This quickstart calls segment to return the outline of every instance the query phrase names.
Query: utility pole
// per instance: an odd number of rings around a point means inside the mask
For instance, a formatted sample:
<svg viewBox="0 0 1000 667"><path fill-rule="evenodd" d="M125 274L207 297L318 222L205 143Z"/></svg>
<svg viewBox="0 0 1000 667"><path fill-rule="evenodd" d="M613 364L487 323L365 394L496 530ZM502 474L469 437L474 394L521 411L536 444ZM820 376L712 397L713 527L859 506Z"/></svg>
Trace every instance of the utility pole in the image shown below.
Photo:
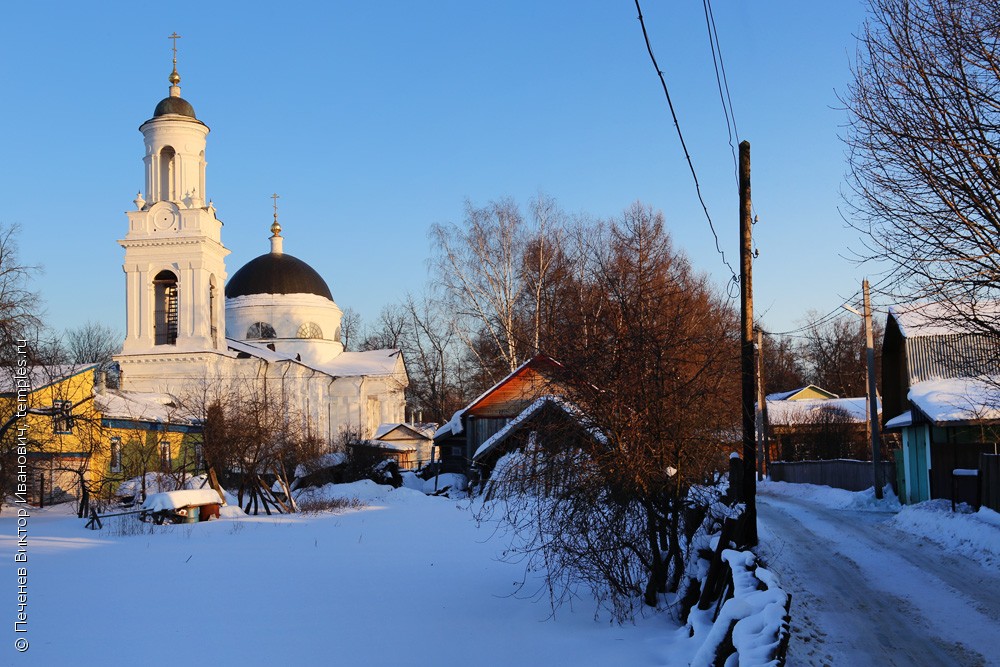
<svg viewBox="0 0 1000 667"><path fill-rule="evenodd" d="M743 500L745 504L744 546L756 546L758 541L756 502L756 441L755 426L756 370L754 360L752 274L752 227L750 169L750 143L745 140L739 144L739 205L740 227L741 337L741 377L743 441Z"/></svg>
<svg viewBox="0 0 1000 667"><path fill-rule="evenodd" d="M763 339L761 330L757 329L756 343L757 363L757 416L758 464L758 481L769 473L770 459L767 432L767 412L764 373L763 350Z"/></svg>
<svg viewBox="0 0 1000 667"><path fill-rule="evenodd" d="M866 278L863 282L863 310L866 339L866 353L868 380L868 403L873 465L873 479L876 498L881 500L883 496L882 482L880 472L880 427L878 413L878 399L875 366L872 317L869 288L869 283Z"/></svg>

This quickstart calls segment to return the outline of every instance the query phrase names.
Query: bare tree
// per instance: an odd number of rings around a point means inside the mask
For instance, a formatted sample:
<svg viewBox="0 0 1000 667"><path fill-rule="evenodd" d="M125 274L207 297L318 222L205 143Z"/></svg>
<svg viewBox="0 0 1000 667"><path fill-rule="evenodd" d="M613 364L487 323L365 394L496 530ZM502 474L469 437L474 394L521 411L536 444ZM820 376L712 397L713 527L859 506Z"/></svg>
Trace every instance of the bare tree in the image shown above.
<svg viewBox="0 0 1000 667"><path fill-rule="evenodd" d="M425 296L419 299L409 294L405 302L406 324L401 340L401 345L406 360L410 383L407 389L408 401L412 408L419 410L426 421L442 423L464 404L466 398L464 390L465 382L458 349L459 343L449 313L438 300Z"/></svg>
<svg viewBox="0 0 1000 667"><path fill-rule="evenodd" d="M1000 3L995 0L870 0L869 18L860 34L854 80L845 99L851 118L846 137L849 150L851 223L865 235L862 258L888 261L895 278L886 289L909 299L924 299L951 304L944 317L964 319L972 331L1000 337L1000 315L995 307L983 309L982 304L1000 300L1000 100Z"/></svg>
<svg viewBox="0 0 1000 667"><path fill-rule="evenodd" d="M97 363L103 368L110 364L113 356L121 351L123 336L121 332L106 324L92 321L88 321L82 326L66 330L65 344L71 363L82 364Z"/></svg>
<svg viewBox="0 0 1000 667"><path fill-rule="evenodd" d="M791 339L784 337L768 336L763 345L763 365L765 370L764 375L766 383L765 392L770 393L791 390L803 386L807 383L802 361L797 348Z"/></svg>
<svg viewBox="0 0 1000 667"><path fill-rule="evenodd" d="M15 346L19 340L37 341L42 325L38 307L39 300L30 287L31 278L39 271L39 267L25 264L20 260L17 239L19 229L18 225L0 226L0 363L7 365L13 363L16 356Z"/></svg>
<svg viewBox="0 0 1000 667"><path fill-rule="evenodd" d="M248 513L294 512L296 508L290 485L297 463L317 459L324 444L315 434L308 419L291 408L280 387L275 387L263 378L246 377L204 383L183 400L186 410L203 423L202 452L214 487L219 480L232 485L241 507ZM275 482L282 488L280 495L271 490Z"/></svg>
<svg viewBox="0 0 1000 667"><path fill-rule="evenodd" d="M865 396L867 389L867 372L866 341L862 322L858 318L847 316L824 322L814 312L806 318L809 322L805 337L798 350L805 367L806 375L809 381L842 397L852 397ZM881 379L882 324L876 318L873 323L875 347L876 383Z"/></svg>
<svg viewBox="0 0 1000 667"><path fill-rule="evenodd" d="M723 449L738 423L738 345L735 312L672 246L661 215L637 203L612 222L588 228L582 283L564 293L577 295L562 306L562 326L541 342L562 360L566 370L559 389L579 411L580 426L564 436L545 432L524 452L530 463L505 462L494 471L494 485L512 492L493 494L502 502L494 507L522 538L513 551L546 571L554 604L570 598L575 584L586 584L619 621L633 616L638 600L657 606L663 593L679 589L689 537L683 517L690 501L689 492L723 462ZM579 335L584 321L592 335Z"/></svg>
<svg viewBox="0 0 1000 667"><path fill-rule="evenodd" d="M341 323L341 336L344 349L348 351L354 351L360 342L362 325L361 315L350 306L343 311Z"/></svg>
<svg viewBox="0 0 1000 667"><path fill-rule="evenodd" d="M481 366L487 367L482 352L484 348L476 339L482 337L488 349L496 352L503 361L507 372L517 368L524 356L524 347L519 338L520 305L527 288L521 273L526 226L523 216L511 198L491 202L482 208L475 208L470 202L466 202L466 216L463 225L434 225L430 233L438 254L434 261L441 284L446 292L449 304L456 315L456 331L472 354L479 358Z"/></svg>
<svg viewBox="0 0 1000 667"><path fill-rule="evenodd" d="M388 304L381 309L379 316L372 329L367 332L360 344L359 349L363 351L381 349L400 349L402 337L407 324L407 313L404 307L396 304Z"/></svg>

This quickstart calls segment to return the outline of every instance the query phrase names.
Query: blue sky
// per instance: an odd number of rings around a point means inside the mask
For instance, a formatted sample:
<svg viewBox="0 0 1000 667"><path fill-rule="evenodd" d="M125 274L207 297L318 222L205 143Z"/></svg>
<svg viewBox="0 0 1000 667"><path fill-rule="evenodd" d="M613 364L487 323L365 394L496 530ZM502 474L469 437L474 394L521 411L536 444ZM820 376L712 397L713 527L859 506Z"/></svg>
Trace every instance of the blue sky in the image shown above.
<svg viewBox="0 0 1000 667"><path fill-rule="evenodd" d="M0 222L21 224L21 260L45 266L34 285L44 299L47 320L55 329L77 326L90 319L124 328L122 256L127 210L143 182L141 125L167 93L172 31L177 31L182 93L209 128L207 191L223 221L229 274L268 249L272 191L279 193L286 251L308 262L325 277L337 302L373 320L382 306L421 289L426 280L430 224L461 221L466 199L477 205L508 195L523 203L540 191L552 195L567 212L612 217L637 199L663 211L675 243L721 286L728 276L704 219L660 86L649 61L633 2L176 2L166 3L17 3L5 8L6 37L0 42L3 140ZM755 307L770 330L792 329L809 309L829 312L857 291L865 271L842 257L860 242L840 216L846 150L838 137L846 120L836 94L846 92L857 31L865 15L862 3L740 2L717 0L713 7L741 140L752 144L755 240L761 254L754 266ZM738 205L733 158L714 74L702 2L646 2L642 10L726 256L737 267Z"/></svg>

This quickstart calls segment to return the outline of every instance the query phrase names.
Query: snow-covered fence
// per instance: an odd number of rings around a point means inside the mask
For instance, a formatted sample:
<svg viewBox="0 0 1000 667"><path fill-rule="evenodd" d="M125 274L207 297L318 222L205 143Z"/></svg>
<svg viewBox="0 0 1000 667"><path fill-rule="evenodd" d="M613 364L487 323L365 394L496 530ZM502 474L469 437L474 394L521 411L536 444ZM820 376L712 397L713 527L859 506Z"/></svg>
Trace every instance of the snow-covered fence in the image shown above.
<svg viewBox="0 0 1000 667"><path fill-rule="evenodd" d="M691 637L700 644L690 665L697 667L736 664L745 667L757 665L784 666L790 635L790 610L791 596L780 587L774 574L758 565L755 553L727 548L729 538L738 528L739 519L727 519L723 532L716 536L711 560L703 580L700 601L687 615L687 626Z"/></svg>
<svg viewBox="0 0 1000 667"><path fill-rule="evenodd" d="M790 462L772 462L768 472L772 480L793 483L807 483L828 486L853 491L861 491L873 487L873 467L871 462L843 459L833 460ZM879 462L882 484L895 484L895 463L890 461Z"/></svg>
<svg viewBox="0 0 1000 667"><path fill-rule="evenodd" d="M686 622L688 634L698 647L690 665L709 666L737 664L743 667L753 665L784 666L790 635L790 595L781 588L775 575L758 564L756 554L734 548L743 532L743 524L746 519L743 505L738 503L727 506L720 503L710 508L704 526L721 521L720 532L713 535L702 534L694 551L696 561L689 565L690 571L697 572L682 600L681 618Z"/></svg>
<svg viewBox="0 0 1000 667"><path fill-rule="evenodd" d="M979 480L981 485L980 500L981 506L987 507L1000 513L1000 455L992 454L980 454L979 471Z"/></svg>

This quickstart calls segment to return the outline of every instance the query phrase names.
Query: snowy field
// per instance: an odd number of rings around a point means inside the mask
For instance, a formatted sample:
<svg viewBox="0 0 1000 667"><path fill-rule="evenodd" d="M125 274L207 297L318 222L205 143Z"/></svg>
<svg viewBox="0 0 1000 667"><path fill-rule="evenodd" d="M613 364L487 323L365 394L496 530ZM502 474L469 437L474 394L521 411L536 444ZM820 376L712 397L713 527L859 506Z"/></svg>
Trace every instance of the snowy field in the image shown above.
<svg viewBox="0 0 1000 667"><path fill-rule="evenodd" d="M109 530L88 531L66 506L32 512L28 525L28 651L19 655L14 649L13 619L16 611L13 507L5 507L0 522L8 595L6 644L0 651L0 665L178 665L197 655L198 664L292 665L316 663L350 665L669 665L676 626L667 614L654 614L624 628L594 619L594 603L583 600L552 615L546 599L526 599L538 591L537 580L518 592L524 568L496 559L504 544L490 527L477 528L465 502L361 482L340 487L341 494L368 502L368 507L343 513L226 519L190 525L146 526L150 534L112 536Z"/></svg>
<svg viewBox="0 0 1000 667"><path fill-rule="evenodd" d="M477 527L465 502L362 482L336 487L336 495L363 500L368 506L343 512L274 517L237 517L190 525L142 526L144 533L122 535L113 525L91 532L64 506L32 511L28 522L27 633L15 636L16 519L9 505L0 517L0 547L7 579L7 645L0 649L0 665L185 665L193 655L203 664L283 665L316 663L354 665L549 665L596 666L687 665L695 649L667 613L653 614L622 627L594 617L594 604L583 597L552 615L538 578L522 588L523 567L497 559L506 541L488 525ZM953 515L938 502L901 510L892 500L877 505L871 495L803 485L765 483L760 486L762 548L782 586L793 593L790 665L994 664L1000 654L997 565L1000 561L1000 515L987 511ZM930 636L929 653L886 651L884 634ZM921 560L950 569L939 577L916 569ZM910 559L886 551L895 544L917 551ZM19 636L29 639L29 650L19 654L12 645ZM838 577L849 577L855 593L846 596ZM857 625L872 630L858 637Z"/></svg>

